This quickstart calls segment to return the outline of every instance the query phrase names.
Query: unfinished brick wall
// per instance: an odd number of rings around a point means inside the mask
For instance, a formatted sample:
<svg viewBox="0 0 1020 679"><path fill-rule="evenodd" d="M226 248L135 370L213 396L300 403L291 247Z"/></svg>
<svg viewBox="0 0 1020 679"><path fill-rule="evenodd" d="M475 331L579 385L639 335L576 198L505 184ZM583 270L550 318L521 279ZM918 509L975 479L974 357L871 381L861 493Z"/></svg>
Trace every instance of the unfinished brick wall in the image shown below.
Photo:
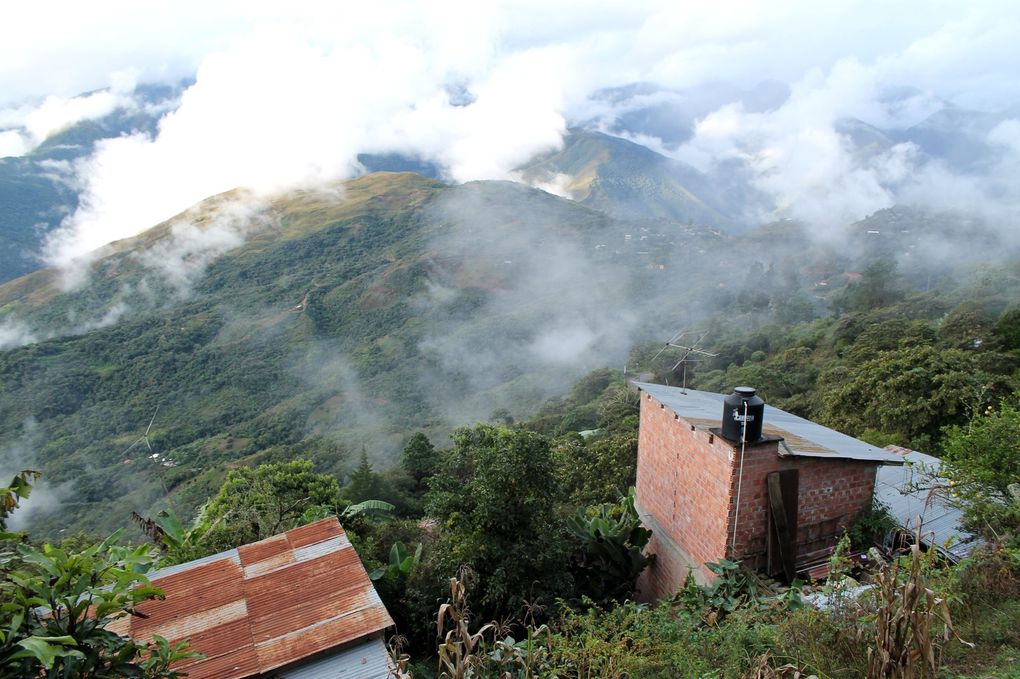
<svg viewBox="0 0 1020 679"><path fill-rule="evenodd" d="M772 471L798 469L798 562L831 547L835 536L849 524L857 513L872 503L876 464L850 460L779 456L779 443L775 440L744 448L743 481L739 483L740 447L707 430L706 423L686 421L647 393L641 393L637 486L637 503L645 521L654 532L648 548L658 559L644 574L638 586L643 598L652 599L671 594L682 584L690 568L703 583L713 576L703 564L725 558L740 560L757 569L765 566L769 524L767 476ZM739 517L736 503L738 484L740 488Z"/></svg>
<svg viewBox="0 0 1020 679"><path fill-rule="evenodd" d="M725 555L727 528L730 503L732 467L732 447L721 439L678 418L673 412L646 393L642 393L641 398L636 494L640 509L651 516L687 554L676 558L686 557L708 577L711 573L702 566L706 561L715 561ZM648 575L653 579L659 579L654 568ZM653 549L661 544L653 534ZM661 593L676 591L674 586ZM668 551L668 545L660 545Z"/></svg>
<svg viewBox="0 0 1020 679"><path fill-rule="evenodd" d="M731 532L737 520L735 548L727 552L755 569L765 567L769 518L767 475L771 472L792 469L798 470L798 562L806 561L825 553L859 513L871 505L877 467L874 463L843 459L823 459L803 457L779 457L777 445L745 447L743 480L740 491L740 510L737 518L737 478L735 464L728 524ZM739 446L735 456L739 464Z"/></svg>

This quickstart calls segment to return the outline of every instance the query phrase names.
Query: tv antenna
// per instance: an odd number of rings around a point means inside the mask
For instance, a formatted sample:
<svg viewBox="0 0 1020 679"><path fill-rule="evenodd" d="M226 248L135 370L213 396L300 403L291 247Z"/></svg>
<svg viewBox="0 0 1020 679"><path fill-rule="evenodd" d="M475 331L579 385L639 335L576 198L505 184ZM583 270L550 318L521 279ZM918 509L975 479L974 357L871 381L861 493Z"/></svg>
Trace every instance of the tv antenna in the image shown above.
<svg viewBox="0 0 1020 679"><path fill-rule="evenodd" d="M653 357L652 362L668 348L675 348L681 350L681 355L669 372L674 373L682 364L682 393L686 394L687 364L698 361L719 356L719 354L700 349L699 346L707 336L708 332L699 332L692 330L680 330L666 342L660 351ZM693 337L693 341L684 339L689 337ZM690 357L696 354L696 358Z"/></svg>

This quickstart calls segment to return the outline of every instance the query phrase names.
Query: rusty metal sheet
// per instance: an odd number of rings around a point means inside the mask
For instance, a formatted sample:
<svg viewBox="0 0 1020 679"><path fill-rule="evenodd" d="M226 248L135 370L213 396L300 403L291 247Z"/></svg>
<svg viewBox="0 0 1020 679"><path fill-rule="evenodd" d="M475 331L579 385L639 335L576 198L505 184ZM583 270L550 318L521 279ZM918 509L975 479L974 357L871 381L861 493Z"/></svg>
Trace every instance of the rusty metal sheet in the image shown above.
<svg viewBox="0 0 1020 679"><path fill-rule="evenodd" d="M295 557L294 552L288 549L287 551L273 555L261 560L244 566L244 574L246 579L255 577L266 574L279 569L284 568L295 562Z"/></svg>
<svg viewBox="0 0 1020 679"><path fill-rule="evenodd" d="M368 609L322 622L297 634L278 637L256 645L260 669L264 672L286 665L296 657L306 657L345 642L360 638L367 633L358 630L380 630L392 624L384 610Z"/></svg>
<svg viewBox="0 0 1020 679"><path fill-rule="evenodd" d="M345 535L344 530L334 516L293 529L286 534L292 548L299 548L314 544Z"/></svg>
<svg viewBox="0 0 1020 679"><path fill-rule="evenodd" d="M214 657L229 651L236 650L247 647L254 647L249 620L245 618L211 625L189 636L192 650L202 653L208 657ZM183 639L167 639L174 643Z"/></svg>
<svg viewBox="0 0 1020 679"><path fill-rule="evenodd" d="M173 642L189 638L192 649L207 655L206 659L189 659L174 667L194 678L239 679L258 676L278 667L298 667L305 659L323 658L323 653L381 631L393 623L337 519L332 517L262 541L152 574L151 582L164 590L167 599L148 601L138 607L148 618L135 617L117 622L117 630L147 642L156 633Z"/></svg>
<svg viewBox="0 0 1020 679"><path fill-rule="evenodd" d="M254 578L246 583L250 618L252 622L253 635L257 642L268 636L290 633L322 619L320 611L327 611L326 617L331 617L339 611L356 609L363 604L356 597L372 588L353 548L314 560L298 563L288 569L260 578ZM301 587L301 597L288 594L294 587ZM357 577L359 569L365 581Z"/></svg>
<svg viewBox="0 0 1020 679"><path fill-rule="evenodd" d="M341 535L327 540L323 542L300 547L295 547L293 551L295 561L304 561L320 557L330 552L334 552L351 545L346 535Z"/></svg>
<svg viewBox="0 0 1020 679"><path fill-rule="evenodd" d="M257 562L271 558L290 551L291 546L285 533L283 533L258 542L238 547L237 551L240 557L242 566L246 567Z"/></svg>
<svg viewBox="0 0 1020 679"><path fill-rule="evenodd" d="M150 582L164 591L166 598L147 601L139 605L138 609L146 618L135 618L132 623L132 634L147 637L158 633L157 628L166 623L189 616L217 610L244 598L243 574L239 565L229 560L221 560L200 566L192 571L182 571L166 578L155 578Z"/></svg>
<svg viewBox="0 0 1020 679"><path fill-rule="evenodd" d="M231 650L193 662L174 665L173 669L187 673L188 679L238 679L257 676L260 672L257 655L253 646L246 646L235 650Z"/></svg>
<svg viewBox="0 0 1020 679"><path fill-rule="evenodd" d="M250 625L247 621L248 615L246 601L242 598L220 606L166 618L158 617L140 620L132 626L133 633L149 636L157 634L173 642L195 637L209 630L220 630L237 621L244 621L244 626L250 638Z"/></svg>

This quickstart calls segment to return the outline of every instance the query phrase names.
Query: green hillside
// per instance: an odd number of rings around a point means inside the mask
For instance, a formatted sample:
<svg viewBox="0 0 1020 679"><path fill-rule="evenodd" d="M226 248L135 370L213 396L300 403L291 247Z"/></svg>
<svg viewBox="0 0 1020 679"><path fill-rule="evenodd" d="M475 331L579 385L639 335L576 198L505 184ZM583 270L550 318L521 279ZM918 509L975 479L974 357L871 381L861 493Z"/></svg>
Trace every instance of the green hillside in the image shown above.
<svg viewBox="0 0 1020 679"><path fill-rule="evenodd" d="M377 469L389 468L412 431L424 431L440 445L457 425L530 416L546 399L562 395L580 376L607 365L657 371L634 346L662 340L704 318L715 319L710 342L746 344L700 378L713 388L726 388L732 376L756 377L766 391L782 381L782 362L754 371L763 339L728 339L768 324L803 324L830 313L889 303L870 286L857 285L871 258L866 249L805 247L802 227L784 221L737 238L670 220L623 221L568 200L510 182L475 182L453 187L412 173L377 173L340 184L259 200L237 191L217 196L137 237L110 244L90 266L87 285L63 292L61 274L45 269L0 286L0 323L19 325L39 341L0 353L0 468L38 467L44 472L52 503L31 516L37 532L84 528L99 532L126 525L130 511L150 512L168 503L186 515L215 491L229 467L281 455L313 456L319 469L346 478L363 449ZM910 289L928 285L935 296L960 284L944 276L922 277L919 269L903 267L895 279ZM834 346L798 367L805 390L849 334L837 332ZM1008 282L989 313L1000 313L1013 284ZM954 307L929 303L931 322ZM796 409L796 392L776 392ZM881 224L900 224L905 215L881 217Z"/></svg>
<svg viewBox="0 0 1020 679"><path fill-rule="evenodd" d="M546 181L559 173L570 176L566 188L575 200L618 217L631 218L664 218L683 222L725 226L734 221L733 215L738 214L740 206L733 204L733 198L720 200L707 178L692 167L668 159L645 147L621 138L595 132L575 130L566 137L563 149L535 160L522 168L523 176L532 181Z"/></svg>
<svg viewBox="0 0 1020 679"><path fill-rule="evenodd" d="M40 531L67 527L103 530L126 524L128 513L161 504L168 490L185 511L203 501L223 476L226 467L274 445L316 441L323 467L342 475L353 463L348 452L365 448L377 464L387 464L415 428L441 439L453 425L487 418L494 412L524 413L604 361L624 361L632 333L661 333L677 316L647 321L638 308L670 295L670 266L688 251L683 244L715 242L719 235L687 229L658 235L674 244L651 259L637 250L639 229L565 200L511 183L473 183L452 188L414 174L375 174L324 191L293 193L244 212L245 243L212 259L197 261L186 286L165 267L175 255L186 264L198 256L175 248L183 233L212 233L240 195L225 194L132 239L111 244L92 266L89 284L74 292L60 292L60 276L44 270L0 286L0 311L48 340L0 353L0 439L8 449L31 451L17 461L41 468L49 484L60 489L60 507L46 519L37 514ZM701 300L677 297L671 305L676 315ZM136 444L155 413L148 441Z"/></svg>

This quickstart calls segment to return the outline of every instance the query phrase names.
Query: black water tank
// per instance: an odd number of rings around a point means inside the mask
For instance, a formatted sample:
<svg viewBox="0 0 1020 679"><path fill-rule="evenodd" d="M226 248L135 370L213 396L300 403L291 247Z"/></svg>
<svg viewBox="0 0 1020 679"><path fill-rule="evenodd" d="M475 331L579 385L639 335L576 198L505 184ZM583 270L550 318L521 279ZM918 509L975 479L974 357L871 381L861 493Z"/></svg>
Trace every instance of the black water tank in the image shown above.
<svg viewBox="0 0 1020 679"><path fill-rule="evenodd" d="M746 435L745 442L750 443L758 441L762 435L764 409L765 403L756 393L755 389L750 387L737 387L731 395L725 398L724 403L721 432L724 437L735 442L741 442L742 433L746 427Z"/></svg>

